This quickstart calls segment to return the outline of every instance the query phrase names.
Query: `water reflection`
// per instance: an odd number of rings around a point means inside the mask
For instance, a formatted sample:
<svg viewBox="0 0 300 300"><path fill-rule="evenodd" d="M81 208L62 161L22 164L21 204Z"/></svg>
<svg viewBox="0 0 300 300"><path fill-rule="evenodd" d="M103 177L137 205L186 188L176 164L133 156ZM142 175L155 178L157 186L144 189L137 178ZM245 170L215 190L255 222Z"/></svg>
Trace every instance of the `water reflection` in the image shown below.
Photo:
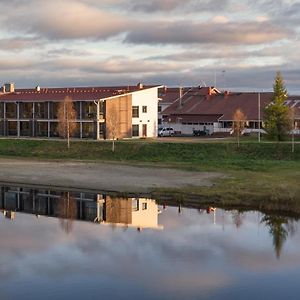
<svg viewBox="0 0 300 300"><path fill-rule="evenodd" d="M295 224L294 226L294 221L285 217L273 215L266 215L262 218L261 222L266 224L265 225L269 228L269 232L272 237L274 249L276 254L276 256L279 260L283 246L290 232L291 236L295 233L296 229Z"/></svg>
<svg viewBox="0 0 300 300"><path fill-rule="evenodd" d="M95 194L84 192L69 192L38 188L1 186L0 191L0 242L0 286L2 297L16 299L21 297L27 299L91 299L100 296L105 299L270 299L297 299L299 293L296 282L300 275L300 236L297 230L299 225L295 220L285 216L257 212L228 211L210 206L195 205L193 209L173 201L162 202L151 199L130 197L114 197L104 194ZM281 286L287 287L284 294Z"/></svg>
<svg viewBox="0 0 300 300"><path fill-rule="evenodd" d="M112 197L108 195L97 194L80 192L80 193L43 189L34 189L23 187L18 187L4 186L0 188L0 208L5 217L13 220L17 217L16 213L24 213L36 215L38 218L40 215L59 218L60 226L66 233L70 233L73 228L73 221L76 220L98 223L127 228L134 227L139 231L145 228L158 229L163 229L163 226L158 224L158 215L160 211L155 200L143 198L128 198Z"/></svg>
<svg viewBox="0 0 300 300"><path fill-rule="evenodd" d="M72 197L70 196L70 192L63 192L58 202L57 208L57 212L58 216L60 219L60 223L61 227L66 233L70 233L72 229L73 220L76 219L77 213L77 205L76 200Z"/></svg>

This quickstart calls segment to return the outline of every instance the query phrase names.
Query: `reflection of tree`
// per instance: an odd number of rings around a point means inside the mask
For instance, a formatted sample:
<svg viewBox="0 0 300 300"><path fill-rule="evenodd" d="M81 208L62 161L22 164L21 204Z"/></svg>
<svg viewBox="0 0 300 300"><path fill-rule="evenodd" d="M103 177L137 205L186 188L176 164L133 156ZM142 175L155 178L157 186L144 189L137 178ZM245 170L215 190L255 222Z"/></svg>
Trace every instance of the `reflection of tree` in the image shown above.
<svg viewBox="0 0 300 300"><path fill-rule="evenodd" d="M234 225L235 223L236 228L240 228L243 223L243 213L242 213L238 211L233 211L232 214L232 218Z"/></svg>
<svg viewBox="0 0 300 300"><path fill-rule="evenodd" d="M266 224L269 229L269 233L272 235L274 248L276 255L276 256L279 260L280 257L283 245L287 238L289 233L293 235L295 231L295 228L293 222L286 217L277 216L273 215L266 215L262 218L261 222Z"/></svg>
<svg viewBox="0 0 300 300"><path fill-rule="evenodd" d="M63 230L68 234L72 231L73 221L76 217L77 213L77 204L75 199L71 197L69 192L64 192L58 202L58 216L60 219L60 225Z"/></svg>

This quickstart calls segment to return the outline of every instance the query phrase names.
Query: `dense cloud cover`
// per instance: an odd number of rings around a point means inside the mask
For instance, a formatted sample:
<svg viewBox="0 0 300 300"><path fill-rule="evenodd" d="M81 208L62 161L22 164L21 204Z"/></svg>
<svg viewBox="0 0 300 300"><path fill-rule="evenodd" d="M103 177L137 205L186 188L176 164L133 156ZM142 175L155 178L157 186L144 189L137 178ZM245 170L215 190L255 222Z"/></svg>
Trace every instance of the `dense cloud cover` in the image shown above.
<svg viewBox="0 0 300 300"><path fill-rule="evenodd" d="M296 67L299 60L296 50L298 46L300 5L298 1L288 0L271 1L267 0L252 1L222 0L141 0L137 1L123 0L67 0L61 1L13 0L11 1L0 1L3 12L0 17L0 64L3 81L13 81L19 86L34 86L38 83L45 86L121 84L133 84L141 81L152 84L183 85L197 85L201 82L212 85L217 77L217 87L247 90L271 89L275 72L281 69L288 88L291 92L300 91L298 85L300 74Z"/></svg>

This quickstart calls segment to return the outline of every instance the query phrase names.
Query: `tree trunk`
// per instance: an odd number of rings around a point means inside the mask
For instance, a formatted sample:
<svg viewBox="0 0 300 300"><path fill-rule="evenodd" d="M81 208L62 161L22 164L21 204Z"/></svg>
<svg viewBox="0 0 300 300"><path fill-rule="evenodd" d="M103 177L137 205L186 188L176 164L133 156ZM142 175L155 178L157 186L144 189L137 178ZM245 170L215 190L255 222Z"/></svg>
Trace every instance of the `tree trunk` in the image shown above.
<svg viewBox="0 0 300 300"><path fill-rule="evenodd" d="M113 136L112 147L112 152L116 151L115 150L115 139Z"/></svg>
<svg viewBox="0 0 300 300"><path fill-rule="evenodd" d="M67 119L67 137L68 149L70 149L70 127L68 117Z"/></svg>

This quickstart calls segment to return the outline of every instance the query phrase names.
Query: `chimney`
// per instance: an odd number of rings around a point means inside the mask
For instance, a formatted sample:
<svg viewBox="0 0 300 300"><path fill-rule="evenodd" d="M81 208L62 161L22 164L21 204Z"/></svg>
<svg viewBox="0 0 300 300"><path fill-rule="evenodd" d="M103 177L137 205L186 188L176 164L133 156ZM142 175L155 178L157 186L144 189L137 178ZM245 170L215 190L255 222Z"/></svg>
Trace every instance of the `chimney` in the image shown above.
<svg viewBox="0 0 300 300"><path fill-rule="evenodd" d="M14 93L15 91L14 83L5 83L3 87L3 92L6 93Z"/></svg>
<svg viewBox="0 0 300 300"><path fill-rule="evenodd" d="M41 91L41 87L38 85L39 86L35 86L37 87L35 88L37 92L40 92Z"/></svg>
<svg viewBox="0 0 300 300"><path fill-rule="evenodd" d="M144 87L145 86L141 83L138 83L137 86L139 89L143 89Z"/></svg>

